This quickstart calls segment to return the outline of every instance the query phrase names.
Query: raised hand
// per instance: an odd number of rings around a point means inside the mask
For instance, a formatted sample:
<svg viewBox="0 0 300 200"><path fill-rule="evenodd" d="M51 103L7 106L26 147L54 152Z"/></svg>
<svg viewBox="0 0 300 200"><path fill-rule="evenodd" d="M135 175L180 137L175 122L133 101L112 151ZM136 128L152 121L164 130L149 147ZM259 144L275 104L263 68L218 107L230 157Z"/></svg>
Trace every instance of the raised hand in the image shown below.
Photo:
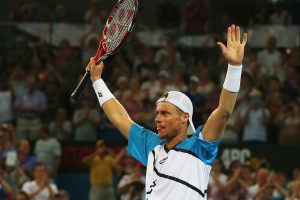
<svg viewBox="0 0 300 200"><path fill-rule="evenodd" d="M89 71L90 71L91 78L92 82L97 81L95 80L101 79L101 77L104 65L103 62L100 62L98 65L96 62L94 57L93 57L89 59L91 60L90 61L86 67L86 70Z"/></svg>
<svg viewBox="0 0 300 200"><path fill-rule="evenodd" d="M221 50L223 55L229 64L235 66L239 66L243 63L242 62L244 55L244 48L246 44L247 40L247 35L245 32L243 35L243 39L241 44L240 37L240 27L238 26L233 25L230 27L228 27L227 34L227 43L226 47L223 43L219 42L217 43Z"/></svg>

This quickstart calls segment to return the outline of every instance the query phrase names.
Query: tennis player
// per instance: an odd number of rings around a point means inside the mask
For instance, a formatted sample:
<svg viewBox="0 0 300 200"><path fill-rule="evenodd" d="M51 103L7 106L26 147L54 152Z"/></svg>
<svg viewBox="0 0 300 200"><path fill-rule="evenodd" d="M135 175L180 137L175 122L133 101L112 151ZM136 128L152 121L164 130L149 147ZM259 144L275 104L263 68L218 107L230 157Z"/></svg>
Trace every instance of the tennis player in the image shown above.
<svg viewBox="0 0 300 200"><path fill-rule="evenodd" d="M193 109L191 100L184 94L178 91L171 91L166 93L156 102L156 117L155 122L157 126L157 134L140 126L131 120L127 112L124 108L108 89L101 76L104 67L103 63L96 64L92 57L86 69L90 71L93 86L99 102L112 124L128 139L128 153L147 167L146 178L146 200L192 200L207 199L207 190L210 170L217 153L219 141L220 137L224 130L229 117L233 111L239 89L242 70L242 62L244 55L244 48L247 41L247 33L244 34L241 42L240 39L240 27L233 25L227 30L227 42L226 46L220 42L217 43L221 50L224 57L228 63L228 67L226 76L221 93L218 107L212 113L204 125L195 129L192 121ZM192 137L187 137L189 133Z"/></svg>

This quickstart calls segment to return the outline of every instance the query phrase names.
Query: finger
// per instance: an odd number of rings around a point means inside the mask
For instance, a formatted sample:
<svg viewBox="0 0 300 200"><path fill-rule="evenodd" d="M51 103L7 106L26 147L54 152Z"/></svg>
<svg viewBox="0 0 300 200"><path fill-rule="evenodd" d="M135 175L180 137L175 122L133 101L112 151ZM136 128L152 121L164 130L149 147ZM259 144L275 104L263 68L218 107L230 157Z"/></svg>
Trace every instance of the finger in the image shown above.
<svg viewBox="0 0 300 200"><path fill-rule="evenodd" d="M243 38L242 45L244 45L245 46L247 42L247 33L245 33L243 34Z"/></svg>
<svg viewBox="0 0 300 200"><path fill-rule="evenodd" d="M240 42L240 27L238 26L237 25L235 33L236 35L236 40L239 44Z"/></svg>
<svg viewBox="0 0 300 200"><path fill-rule="evenodd" d="M228 44L231 40L231 27L228 27L227 32L227 47L228 45Z"/></svg>
<svg viewBox="0 0 300 200"><path fill-rule="evenodd" d="M235 27L234 23L231 27L231 41L236 41L235 34Z"/></svg>
<svg viewBox="0 0 300 200"><path fill-rule="evenodd" d="M91 65L91 61L87 64L86 69L86 71L90 71L91 66L89 65Z"/></svg>
<svg viewBox="0 0 300 200"><path fill-rule="evenodd" d="M226 48L226 46L221 42L217 42L217 44L221 50L223 52Z"/></svg>
<svg viewBox="0 0 300 200"><path fill-rule="evenodd" d="M91 64L93 65L97 64L96 63L95 57L91 57L90 60Z"/></svg>

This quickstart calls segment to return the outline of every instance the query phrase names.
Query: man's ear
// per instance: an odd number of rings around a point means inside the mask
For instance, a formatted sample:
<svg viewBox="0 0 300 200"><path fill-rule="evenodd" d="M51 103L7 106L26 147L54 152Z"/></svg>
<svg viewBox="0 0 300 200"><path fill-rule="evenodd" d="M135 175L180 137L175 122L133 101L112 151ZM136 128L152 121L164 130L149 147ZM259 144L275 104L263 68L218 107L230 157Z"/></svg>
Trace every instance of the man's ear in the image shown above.
<svg viewBox="0 0 300 200"><path fill-rule="evenodd" d="M183 123L187 123L189 119L189 114L188 113L184 113L182 116L182 121Z"/></svg>

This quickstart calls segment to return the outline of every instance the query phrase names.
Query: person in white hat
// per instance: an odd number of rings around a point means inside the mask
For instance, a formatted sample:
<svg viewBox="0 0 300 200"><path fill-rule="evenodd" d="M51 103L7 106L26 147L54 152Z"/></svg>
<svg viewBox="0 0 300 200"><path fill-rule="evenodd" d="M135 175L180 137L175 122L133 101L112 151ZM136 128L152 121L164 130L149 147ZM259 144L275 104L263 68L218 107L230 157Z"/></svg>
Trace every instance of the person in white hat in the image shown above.
<svg viewBox="0 0 300 200"><path fill-rule="evenodd" d="M128 139L128 153L147 167L146 180L146 200L192 200L207 199L207 188L211 167L216 156L220 137L224 130L228 119L233 111L240 85L240 81L242 69L242 62L244 55L244 50L247 40L247 33L244 34L241 42L240 39L240 27L233 25L227 29L227 44L218 43L224 57L228 63L228 69L219 101L219 106L212 113L204 125L195 129L192 121L193 107L191 100L185 95L178 91L171 91L164 94L156 103L156 117L155 121L157 128L157 134L140 126L131 120L127 112L124 108L111 93L102 79L101 75L104 67L103 63L96 64L93 57L85 69L90 71L93 86L99 102L112 124ZM189 138L188 134L193 134Z"/></svg>

